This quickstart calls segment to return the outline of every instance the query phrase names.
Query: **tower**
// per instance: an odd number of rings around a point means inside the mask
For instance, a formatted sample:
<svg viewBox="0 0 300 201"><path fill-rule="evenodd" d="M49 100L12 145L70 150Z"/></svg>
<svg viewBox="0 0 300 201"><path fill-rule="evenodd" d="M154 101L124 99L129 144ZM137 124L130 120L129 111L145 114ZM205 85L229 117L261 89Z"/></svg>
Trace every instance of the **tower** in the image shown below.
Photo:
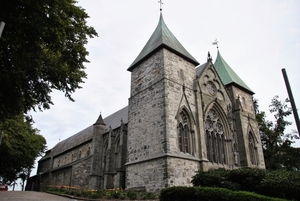
<svg viewBox="0 0 300 201"><path fill-rule="evenodd" d="M89 188L92 189L98 189L101 187L102 173L102 166L103 160L102 162L103 155L102 151L103 143L103 139L102 134L104 133L105 129L105 124L103 120L102 115L100 114L97 120L93 125L93 138L92 142L93 156L91 168L91 173L89 183Z"/></svg>
<svg viewBox="0 0 300 201"><path fill-rule="evenodd" d="M176 118L183 118L184 123L190 122L189 125L181 125L185 128L194 126L194 121L191 114L195 109L193 89L193 80L196 76L195 71L195 66L199 64L195 58L188 53L168 28L165 23L161 14L157 27L141 52L128 69L131 73L131 92L129 101L128 126L128 136L126 172L127 180L127 189L133 189L140 188L149 191L155 191L162 188L173 185L186 185L192 175L186 174L188 172L193 172L199 168L199 162L189 155L192 151L190 143L186 148L182 145L188 154L180 151L177 146L178 142L177 133L179 126ZM179 171L175 166L183 166L186 168ZM179 105L188 102L184 108ZM193 132L191 127L189 132Z"/></svg>

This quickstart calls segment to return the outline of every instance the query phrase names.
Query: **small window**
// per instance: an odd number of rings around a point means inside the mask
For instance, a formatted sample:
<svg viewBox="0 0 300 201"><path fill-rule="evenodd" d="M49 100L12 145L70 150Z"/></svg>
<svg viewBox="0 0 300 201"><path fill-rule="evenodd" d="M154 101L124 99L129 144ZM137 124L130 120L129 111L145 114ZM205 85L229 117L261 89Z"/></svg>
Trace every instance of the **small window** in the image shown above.
<svg viewBox="0 0 300 201"><path fill-rule="evenodd" d="M250 158L252 165L258 165L258 156L257 149L254 138L252 133L250 131L249 136L249 146Z"/></svg>
<svg viewBox="0 0 300 201"><path fill-rule="evenodd" d="M182 111L179 116L178 122L179 120L178 129L178 142L179 150L182 152L187 153L191 153L191 137L190 122L189 118L186 112L184 111Z"/></svg>
<svg viewBox="0 0 300 201"><path fill-rule="evenodd" d="M90 147L88 147L87 154L88 157L90 154Z"/></svg>

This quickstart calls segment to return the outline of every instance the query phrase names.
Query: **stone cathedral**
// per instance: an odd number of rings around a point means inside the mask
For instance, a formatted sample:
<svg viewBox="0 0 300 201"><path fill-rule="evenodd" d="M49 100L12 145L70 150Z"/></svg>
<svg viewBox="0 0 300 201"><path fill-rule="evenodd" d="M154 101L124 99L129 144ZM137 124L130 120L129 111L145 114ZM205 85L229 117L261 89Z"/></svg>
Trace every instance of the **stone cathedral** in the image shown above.
<svg viewBox="0 0 300 201"><path fill-rule="evenodd" d="M214 63L209 53L206 62L201 65L182 45L168 28L161 13L159 22L155 30L140 53L127 70L131 73L131 88L128 106L104 118L100 115L89 127L66 139L47 151L44 157L39 160L37 175L28 179L26 190L45 190L47 185L62 186L69 186L87 189L108 189L117 188L152 191L157 191L163 188L173 186L191 186L191 178L199 168L204 171L220 168L231 169L244 167L265 168L261 142L252 99L253 92L224 60L219 51Z"/></svg>

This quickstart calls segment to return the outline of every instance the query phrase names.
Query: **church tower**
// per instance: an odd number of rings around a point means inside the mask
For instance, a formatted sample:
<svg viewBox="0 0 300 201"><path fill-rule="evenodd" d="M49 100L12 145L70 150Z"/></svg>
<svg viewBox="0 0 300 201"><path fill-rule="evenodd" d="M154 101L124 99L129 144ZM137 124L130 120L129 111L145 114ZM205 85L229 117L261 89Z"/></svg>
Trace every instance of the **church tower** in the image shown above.
<svg viewBox="0 0 300 201"><path fill-rule="evenodd" d="M199 162L195 159L193 155L197 155L191 140L192 136L188 138L183 133L179 140L176 132L180 129L184 132L193 134L195 129L195 117L191 114L195 112L195 98L193 92L193 81L196 76L195 71L195 67L199 64L197 60L188 53L168 28L164 21L161 13L159 22L154 32L141 52L128 69L131 73L131 92L129 100L128 127L128 136L126 172L126 189L144 189L148 191L155 191L169 186L178 185L186 185L195 172L199 167Z"/></svg>
<svg viewBox="0 0 300 201"><path fill-rule="evenodd" d="M252 96L254 93L233 70L222 57L219 50L218 51L216 60L214 64L216 70L227 90L230 97L232 101L232 110L233 140L233 146L234 152L238 153L239 161L241 167L252 167L265 168L264 158L258 125L255 114Z"/></svg>

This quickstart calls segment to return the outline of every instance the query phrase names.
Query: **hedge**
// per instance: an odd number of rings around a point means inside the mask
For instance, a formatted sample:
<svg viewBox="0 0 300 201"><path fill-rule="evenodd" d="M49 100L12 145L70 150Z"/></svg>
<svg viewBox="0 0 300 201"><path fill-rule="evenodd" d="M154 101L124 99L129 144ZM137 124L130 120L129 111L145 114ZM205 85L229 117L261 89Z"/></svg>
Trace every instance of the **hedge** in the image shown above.
<svg viewBox="0 0 300 201"><path fill-rule="evenodd" d="M287 199L294 200L299 200L300 196L300 172L292 171L281 170L273 171L269 171L260 169L248 168L240 168L242 169L228 170L222 169L212 170L204 172L199 170L193 177L192 182L194 186L226 188L232 190L240 190L253 192L264 195L269 196Z"/></svg>
<svg viewBox="0 0 300 201"><path fill-rule="evenodd" d="M162 190L161 189L160 197L160 201L216 201L286 201L285 199L275 198L265 196L250 192L240 191L234 191L227 189L223 188L203 187L170 187Z"/></svg>

